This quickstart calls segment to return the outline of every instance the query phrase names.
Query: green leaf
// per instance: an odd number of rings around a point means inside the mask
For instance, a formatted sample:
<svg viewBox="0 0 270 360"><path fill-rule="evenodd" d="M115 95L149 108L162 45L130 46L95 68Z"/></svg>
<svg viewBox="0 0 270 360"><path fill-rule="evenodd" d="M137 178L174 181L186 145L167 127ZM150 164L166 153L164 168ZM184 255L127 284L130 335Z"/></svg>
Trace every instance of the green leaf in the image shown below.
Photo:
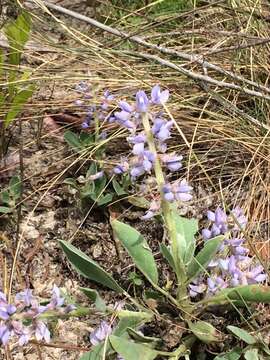
<svg viewBox="0 0 270 360"><path fill-rule="evenodd" d="M194 236L198 230L198 221L195 219L189 219L181 217L175 210L173 213L173 217L176 225L177 237L178 251L180 258L182 258L184 264L187 265L192 259L194 254L196 243Z"/></svg>
<svg viewBox="0 0 270 360"><path fill-rule="evenodd" d="M264 303L270 303L270 286L264 286L256 284L252 285L248 285L238 286L234 288L226 289L220 291L217 295L210 298L203 302L210 304L218 304L232 302L240 302L241 304L245 304L245 302Z"/></svg>
<svg viewBox="0 0 270 360"><path fill-rule="evenodd" d="M151 321L153 317L154 316L150 313L146 312L136 312L125 310L120 310L117 315L120 320L112 334L116 336L121 336L126 332L128 328L136 329L147 322Z"/></svg>
<svg viewBox="0 0 270 360"><path fill-rule="evenodd" d="M123 188L115 178L113 178L112 183L114 189L117 195L120 196L127 194L125 190Z"/></svg>
<svg viewBox="0 0 270 360"><path fill-rule="evenodd" d="M161 243L160 246L160 251L161 253L168 262L171 267L174 271L175 272L176 272L176 268L175 266L173 257L169 249L166 245Z"/></svg>
<svg viewBox="0 0 270 360"><path fill-rule="evenodd" d="M82 355L79 360L102 360L103 358L103 354L104 352L103 347L104 349L104 344L103 342L97 345L90 351Z"/></svg>
<svg viewBox="0 0 270 360"><path fill-rule="evenodd" d="M111 344L115 351L119 354L126 360L136 360L141 359L143 354L143 360L151 360L155 359L158 355L158 352L146 346L141 344L137 344L126 339L111 335L109 338Z"/></svg>
<svg viewBox="0 0 270 360"><path fill-rule="evenodd" d="M105 175L103 176L99 179L98 178L95 182L95 193L97 197L101 194L104 193L104 188L105 190L107 180Z"/></svg>
<svg viewBox="0 0 270 360"><path fill-rule="evenodd" d="M113 195L110 193L107 194L99 197L97 202L98 206L101 206L107 204L111 202L113 198Z"/></svg>
<svg viewBox="0 0 270 360"><path fill-rule="evenodd" d="M9 204L11 200L10 197L9 192L7 191L3 191L1 194L1 199L3 203L8 204Z"/></svg>
<svg viewBox="0 0 270 360"><path fill-rule="evenodd" d="M112 277L95 262L90 258L78 249L72 245L65 241L61 240L60 244L68 259L77 272L83 276L103 285L119 293L123 293L123 290Z"/></svg>
<svg viewBox="0 0 270 360"><path fill-rule="evenodd" d="M102 299L97 291L93 289L87 288L80 288L80 289L88 298L94 302L97 309L98 310L102 312L105 312L106 308L106 305L103 299Z"/></svg>
<svg viewBox="0 0 270 360"><path fill-rule="evenodd" d="M20 90L14 97L12 102L11 103L10 108L6 116L4 122L6 128L15 118L22 109L24 105L31 96L32 96L34 88L33 86L30 86L26 89Z"/></svg>
<svg viewBox="0 0 270 360"><path fill-rule="evenodd" d="M72 178L68 178L64 179L63 183L69 185L74 188L77 189L78 189L78 186L76 181Z"/></svg>
<svg viewBox="0 0 270 360"><path fill-rule="evenodd" d="M141 332L135 331L134 329L130 328L128 328L127 331L130 337L136 342L145 343L145 344L149 344L150 347L154 347L162 344L162 340L160 338L144 336Z"/></svg>
<svg viewBox="0 0 270 360"><path fill-rule="evenodd" d="M251 345L256 343L256 339L245 330L235 326L227 326L227 329L231 332L236 336L248 344Z"/></svg>
<svg viewBox="0 0 270 360"><path fill-rule="evenodd" d="M20 61L21 53L25 45L28 40L31 27L31 17L28 12L23 11L17 18L17 19L8 23L5 27L5 33L7 37L9 44L10 48L10 53L9 57L11 65L19 65Z"/></svg>
<svg viewBox="0 0 270 360"><path fill-rule="evenodd" d="M214 342L220 341L221 340L221 336L220 334L213 325L204 321L198 321L194 323L188 322L189 327L192 332L198 339L207 344Z"/></svg>
<svg viewBox="0 0 270 360"><path fill-rule="evenodd" d="M189 279L188 282L189 282L194 278L201 272L204 271L209 263L214 257L219 248L220 244L224 241L224 236L217 236L217 237L209 240L205 243L203 248L189 264L187 274Z"/></svg>
<svg viewBox="0 0 270 360"><path fill-rule="evenodd" d="M244 357L247 360L259 360L258 349L256 348L254 349L250 349L245 352Z"/></svg>
<svg viewBox="0 0 270 360"><path fill-rule="evenodd" d="M96 162L92 162L87 171L86 176L87 181L89 177L97 173L98 171L97 165Z"/></svg>
<svg viewBox="0 0 270 360"><path fill-rule="evenodd" d="M134 261L134 262L137 267L151 283L158 284L158 273L156 264L152 252L143 236L135 229L132 227L117 220L113 220L111 223L113 229L116 235L130 255Z"/></svg>
<svg viewBox="0 0 270 360"><path fill-rule="evenodd" d="M150 205L150 202L145 198L143 197L131 196L127 199L129 203L137 207L145 209L149 209Z"/></svg>
<svg viewBox="0 0 270 360"><path fill-rule="evenodd" d="M242 353L242 349L237 347L231 351L227 353L220 355L217 356L213 359L216 360L237 360L241 357Z"/></svg>
<svg viewBox="0 0 270 360"><path fill-rule="evenodd" d="M0 206L0 213L7 214L12 212L13 211L12 208L3 206Z"/></svg>
<svg viewBox="0 0 270 360"><path fill-rule="evenodd" d="M69 130L67 130L64 134L64 138L65 140L71 148L77 152L80 152L83 148L79 139L78 135Z"/></svg>
<svg viewBox="0 0 270 360"><path fill-rule="evenodd" d="M10 195L16 200L20 197L22 189L22 184L19 176L14 176L10 179L9 186Z"/></svg>

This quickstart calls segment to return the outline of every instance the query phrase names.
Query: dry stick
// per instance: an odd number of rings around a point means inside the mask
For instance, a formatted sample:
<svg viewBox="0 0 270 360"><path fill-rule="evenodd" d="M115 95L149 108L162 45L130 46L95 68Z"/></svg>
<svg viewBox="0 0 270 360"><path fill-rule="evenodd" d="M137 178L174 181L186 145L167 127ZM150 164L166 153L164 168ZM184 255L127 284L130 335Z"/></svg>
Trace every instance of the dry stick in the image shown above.
<svg viewBox="0 0 270 360"><path fill-rule="evenodd" d="M40 5L45 4L49 8L59 12L66 15L71 16L77 19L85 22L99 28L116 36L127 39L141 45L152 49L157 50L164 54L171 55L187 60L192 63L196 63L200 65L204 68L213 70L231 78L235 80L252 86L266 93L270 93L270 88L260 85L253 81L244 78L222 68L209 62L204 60L202 56L196 55L191 55L187 53L167 48L147 42L140 37L136 36L130 36L124 32L101 23L91 18L68 9L58 5L55 5L45 0L44 1L38 0L32 0L32 2L39 3ZM269 100L270 98L264 96L264 94L255 91L251 93L252 90L249 90L241 87L231 83L231 88L236 90L245 92L246 94L263 98ZM211 82L215 81L215 85L219 86L223 86L223 82L217 82L213 79L207 76L200 80Z"/></svg>
<svg viewBox="0 0 270 360"><path fill-rule="evenodd" d="M193 72L171 62L154 55L129 51L122 51L128 53L132 55L137 56L144 58L153 60L165 66L169 67L178 71L190 78L196 81L201 81L206 82L219 87L231 89L241 91L249 95L259 97L270 101L270 96L262 94L262 93L242 87L236 84L222 81L215 80L215 79L209 76Z"/></svg>
<svg viewBox="0 0 270 360"><path fill-rule="evenodd" d="M220 104L231 113L234 112L253 124L258 127L261 127L268 131L270 131L270 127L263 123L262 123L255 118L247 114L242 110L240 109L231 102L218 94L212 91L208 87L203 81L199 84L203 90L207 93L211 94L212 98Z"/></svg>

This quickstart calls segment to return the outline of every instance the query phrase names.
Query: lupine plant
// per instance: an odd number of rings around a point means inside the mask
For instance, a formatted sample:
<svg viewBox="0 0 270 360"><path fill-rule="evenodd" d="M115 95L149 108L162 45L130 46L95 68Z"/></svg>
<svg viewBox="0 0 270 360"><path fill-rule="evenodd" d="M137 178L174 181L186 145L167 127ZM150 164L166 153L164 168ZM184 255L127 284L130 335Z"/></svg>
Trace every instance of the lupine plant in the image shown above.
<svg viewBox="0 0 270 360"><path fill-rule="evenodd" d="M3 292L0 292L0 342L3 346L7 345L10 341L17 341L20 346L26 345L29 341L33 340L49 342L51 335L48 326L48 322L52 319L56 319L65 316L75 310L76 307L72 304L65 305L65 298L61 296L60 289L55 285L53 286L51 299L47 301L39 302L37 298L33 295L32 290L28 288L21 292L17 293L12 303L9 302L6 296Z"/></svg>
<svg viewBox="0 0 270 360"><path fill-rule="evenodd" d="M0 110L2 115L0 117L0 159L2 159L7 152L10 139L9 128L18 115L21 111L28 100L32 95L34 88L28 81L30 74L27 72L22 72L20 68L21 58L25 44L28 40L31 28L31 17L27 12L23 11L17 18L18 19L9 22L3 29L3 31L7 38L9 46L8 54L6 55L0 49L0 79L7 85L1 86L0 95Z"/></svg>
<svg viewBox="0 0 270 360"><path fill-rule="evenodd" d="M115 97L106 90L101 97L101 102L97 105L97 97L96 92L92 90L86 82L82 81L76 86L75 90L79 94L79 98L74 103L83 113L84 118L81 127L83 131L79 135L69 130L65 132L64 137L66 141L72 149L81 155L83 164L85 162L85 158L92 150L94 159L91 163L85 175L80 175L77 179L71 178L65 178L64 183L69 185L71 191L79 201L79 204L82 209L86 209L94 204L97 206L102 206L107 205L116 200L126 196L131 184L128 172L122 173L121 169L115 171L115 173L104 168L104 160L106 157L106 148L107 136L106 131L102 130L102 125L109 121L111 112L110 106ZM117 178L113 175L117 174L123 174Z"/></svg>
<svg viewBox="0 0 270 360"><path fill-rule="evenodd" d="M160 355L177 359L184 355L188 358L189 350L196 339L208 344L221 341L225 336L209 322L198 319L211 305L241 307L257 302L270 303L270 289L262 284L268 279L262 265L249 254L249 249L244 238L244 232L247 220L239 207L226 211L220 207L207 213L209 224L198 235L198 225L196 220L182 217L177 213L180 203L192 200L192 188L185 178L175 178L182 166L183 158L181 154L169 152L167 143L174 125L174 119L166 120L166 104L169 98L169 90L161 90L157 84L152 89L150 98L141 90L136 93L135 102L131 104L123 100L119 102L119 111L115 111L107 120L118 124L129 132L127 140L131 148L131 154L116 165L114 171L116 177L128 172L133 183L140 186L142 194L150 199L150 205L142 219L146 220L157 217L162 219L168 243L161 242L160 251L175 274L175 284L169 289L159 284L158 268L151 250L143 236L134 228L114 218L111 222L114 233L133 260L135 265L145 277L155 292L159 292L163 299L175 306L191 334L182 338L178 348L170 353L161 351L160 345L155 338L148 338L143 335L143 324L153 319L153 312L145 307L143 303L134 299L106 272L94 261L66 241L61 241L61 245L70 262L80 274L127 297L138 311L118 310L120 331L112 331L111 324L103 322L92 334L90 339L95 348L81 359L102 359L102 354L113 359L115 353L127 360L134 360L140 352L144 353L144 359L153 359ZM240 358L241 354L252 351L268 351L263 339L254 338L244 341L250 345L259 344L257 348L233 349L235 358ZM95 290L83 289L97 306L105 311L106 305ZM229 325L228 330L240 339L251 335L244 330ZM224 359L230 359L230 353L224 355ZM203 239L197 245L196 237Z"/></svg>

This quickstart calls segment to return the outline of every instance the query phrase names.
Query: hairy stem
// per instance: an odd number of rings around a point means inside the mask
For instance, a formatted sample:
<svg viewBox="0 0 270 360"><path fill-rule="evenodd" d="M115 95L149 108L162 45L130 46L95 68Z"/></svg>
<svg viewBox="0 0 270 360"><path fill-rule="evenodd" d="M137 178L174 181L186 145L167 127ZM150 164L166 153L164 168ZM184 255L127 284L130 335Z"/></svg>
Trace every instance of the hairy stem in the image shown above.
<svg viewBox="0 0 270 360"><path fill-rule="evenodd" d="M171 204L167 201L164 198L162 189L165 183L165 179L158 156L149 120L149 117L147 113L143 113L142 120L144 128L147 138L147 142L150 150L155 156L154 168L156 179L161 197L161 201L162 215L163 213L165 223L171 243L172 249L172 255L174 259L176 269L176 273L178 282L178 300L183 299L187 297L185 284L186 280L185 268L182 260L180 256L179 257L176 225L173 216L173 209Z"/></svg>

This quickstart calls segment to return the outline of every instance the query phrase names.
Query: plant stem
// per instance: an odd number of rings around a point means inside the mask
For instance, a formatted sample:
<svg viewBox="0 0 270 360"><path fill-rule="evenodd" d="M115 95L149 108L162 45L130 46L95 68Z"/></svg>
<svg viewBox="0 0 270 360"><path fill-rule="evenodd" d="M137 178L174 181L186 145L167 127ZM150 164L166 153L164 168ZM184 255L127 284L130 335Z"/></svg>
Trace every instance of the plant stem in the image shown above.
<svg viewBox="0 0 270 360"><path fill-rule="evenodd" d="M162 189L165 183L165 179L158 156L149 120L149 117L147 113L142 113L142 120L147 139L149 150L153 153L155 157L154 168L156 179L161 197L161 204L162 212L171 243L172 249L172 255L174 259L176 269L176 273L178 282L178 300L185 299L187 298L187 293L185 284L186 278L185 267L178 251L178 246L176 226L173 216L173 208L171 204L167 201L164 198Z"/></svg>

